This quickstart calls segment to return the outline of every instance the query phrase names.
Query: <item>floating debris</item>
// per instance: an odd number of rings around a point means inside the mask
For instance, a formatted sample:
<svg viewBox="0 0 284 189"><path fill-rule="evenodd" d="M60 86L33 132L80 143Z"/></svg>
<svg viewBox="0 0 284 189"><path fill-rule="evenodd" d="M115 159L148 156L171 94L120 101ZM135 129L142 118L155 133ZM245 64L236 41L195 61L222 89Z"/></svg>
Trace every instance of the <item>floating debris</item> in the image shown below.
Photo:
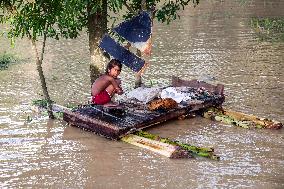
<svg viewBox="0 0 284 189"><path fill-rule="evenodd" d="M283 127L283 124L277 121L265 118L260 118L256 116L233 111L229 110L225 110L221 108L208 108L206 111L202 112L203 117L229 124L235 125L246 129L257 128L264 129L262 128L269 129L279 129Z"/></svg>
<svg viewBox="0 0 284 189"><path fill-rule="evenodd" d="M167 98L163 99L159 99L150 101L148 105L148 108L150 111L161 110L161 109L164 110L174 109L178 107L178 103L174 100L171 98Z"/></svg>
<svg viewBox="0 0 284 189"><path fill-rule="evenodd" d="M208 148L195 146L193 145L187 144L177 141L172 140L168 138L163 138L159 136L143 131L139 131L133 134L135 134L135 135L149 139L156 141L157 141L171 145L175 146L177 150L178 149L180 149L176 147L179 147L190 154L189 157L194 156L192 157L197 156L209 158L215 160L219 160L220 158L220 157L214 154L214 149L212 148ZM183 154L184 157L188 157L187 156L185 152L181 153L181 149L179 155ZM181 158L180 156L177 157Z"/></svg>

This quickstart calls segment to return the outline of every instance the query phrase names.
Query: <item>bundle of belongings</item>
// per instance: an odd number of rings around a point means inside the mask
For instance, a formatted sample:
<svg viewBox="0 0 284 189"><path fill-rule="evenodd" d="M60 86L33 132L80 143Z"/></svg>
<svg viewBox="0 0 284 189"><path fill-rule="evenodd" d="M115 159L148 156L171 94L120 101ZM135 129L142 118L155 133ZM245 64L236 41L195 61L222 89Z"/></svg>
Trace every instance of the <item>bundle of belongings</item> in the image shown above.
<svg viewBox="0 0 284 189"><path fill-rule="evenodd" d="M183 87L151 87L153 88L141 87L137 88L125 94L120 101L125 102L138 103L142 103L147 105L148 109L152 111L160 109L174 109L179 107L183 107L192 105L201 104L216 97L216 94L209 91L202 87L196 89L191 87L181 86Z"/></svg>

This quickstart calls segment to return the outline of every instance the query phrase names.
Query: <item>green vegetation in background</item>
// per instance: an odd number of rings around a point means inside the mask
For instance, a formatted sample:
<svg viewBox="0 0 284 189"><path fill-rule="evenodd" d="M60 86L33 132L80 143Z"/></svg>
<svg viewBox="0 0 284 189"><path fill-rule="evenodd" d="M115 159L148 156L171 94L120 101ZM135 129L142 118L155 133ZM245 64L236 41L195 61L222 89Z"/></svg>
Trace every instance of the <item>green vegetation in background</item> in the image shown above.
<svg viewBox="0 0 284 189"><path fill-rule="evenodd" d="M261 41L280 42L284 42L284 18L252 18L251 21L251 25L254 29L256 32L258 36Z"/></svg>
<svg viewBox="0 0 284 189"><path fill-rule="evenodd" d="M8 66L16 61L15 57L14 56L10 54L4 53L5 54L0 54L0 70L4 70L8 68Z"/></svg>

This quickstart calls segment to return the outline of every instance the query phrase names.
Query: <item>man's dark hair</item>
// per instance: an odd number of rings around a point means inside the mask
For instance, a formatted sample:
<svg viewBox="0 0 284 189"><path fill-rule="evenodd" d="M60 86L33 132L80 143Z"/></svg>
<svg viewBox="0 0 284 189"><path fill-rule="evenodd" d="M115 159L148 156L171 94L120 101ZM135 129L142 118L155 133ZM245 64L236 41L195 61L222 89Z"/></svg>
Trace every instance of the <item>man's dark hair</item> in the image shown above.
<svg viewBox="0 0 284 189"><path fill-rule="evenodd" d="M109 70L110 70L114 67L117 66L121 69L120 70L122 69L122 65L120 61L116 59L112 59L108 64L106 68L106 69L105 73L108 74Z"/></svg>

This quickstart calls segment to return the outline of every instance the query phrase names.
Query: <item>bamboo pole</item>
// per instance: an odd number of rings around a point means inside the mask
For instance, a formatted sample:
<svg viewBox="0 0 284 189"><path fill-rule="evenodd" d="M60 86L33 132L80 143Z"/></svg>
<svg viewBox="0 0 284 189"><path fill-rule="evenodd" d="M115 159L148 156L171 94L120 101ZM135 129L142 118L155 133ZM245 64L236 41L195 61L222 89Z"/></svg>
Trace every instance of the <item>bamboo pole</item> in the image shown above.
<svg viewBox="0 0 284 189"><path fill-rule="evenodd" d="M220 157L214 154L214 149L212 148L200 147L188 144L183 143L179 141L174 141L167 138L163 138L159 136L148 133L143 131L139 131L134 134L142 138L139 139L147 140L146 144L143 145L143 142L139 144L141 148L142 147L158 153L154 145L153 150L151 147L147 147L149 146L147 142L149 142L151 146L152 143L161 145L166 144L173 146L179 150L179 154L181 154L180 156L173 156L176 158L185 158L189 155L193 157L197 156L201 157L205 157L214 160L218 160L221 158ZM166 149L168 154L173 151L170 150L174 147L170 147L169 149ZM135 146L136 141L134 141L128 140L128 143L133 143ZM187 155L185 155L180 152L186 153L187 151ZM159 154L165 155L165 153L161 153ZM172 158L174 158L171 156L166 156Z"/></svg>
<svg viewBox="0 0 284 189"><path fill-rule="evenodd" d="M147 149L154 152L167 157L170 158L187 158L192 157L188 151L184 150L180 147L178 146L165 143L158 141L153 140L143 137L131 134L127 135L120 139L125 142L142 148Z"/></svg>

